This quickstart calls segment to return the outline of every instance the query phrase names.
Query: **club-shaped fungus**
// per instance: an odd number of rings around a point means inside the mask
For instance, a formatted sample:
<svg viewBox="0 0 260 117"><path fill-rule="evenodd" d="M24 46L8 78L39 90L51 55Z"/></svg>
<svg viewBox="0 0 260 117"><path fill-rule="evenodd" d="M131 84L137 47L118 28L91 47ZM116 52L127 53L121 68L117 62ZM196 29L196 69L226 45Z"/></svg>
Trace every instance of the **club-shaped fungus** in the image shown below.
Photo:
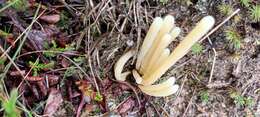
<svg viewBox="0 0 260 117"><path fill-rule="evenodd" d="M124 65L130 58L136 54L134 50L131 50L124 54L117 62L114 67L115 77L117 80L124 81L126 80L126 77L132 73L141 91L149 95L159 97L168 96L176 92L177 92L179 86L174 84L176 79L173 77L168 78L167 80L158 84L154 84L158 79L162 77L162 75L180 59L189 52L190 48L212 28L215 22L214 18L211 16L207 16L203 18L198 22L194 28L178 45L171 53L170 49L168 47L171 42L179 35L181 31L180 28L174 25L174 20L173 16L169 15L163 19L159 17L156 17L150 27L144 40L140 50L137 54L137 60L135 65L135 69L131 71L133 72L127 71L122 73Z"/></svg>

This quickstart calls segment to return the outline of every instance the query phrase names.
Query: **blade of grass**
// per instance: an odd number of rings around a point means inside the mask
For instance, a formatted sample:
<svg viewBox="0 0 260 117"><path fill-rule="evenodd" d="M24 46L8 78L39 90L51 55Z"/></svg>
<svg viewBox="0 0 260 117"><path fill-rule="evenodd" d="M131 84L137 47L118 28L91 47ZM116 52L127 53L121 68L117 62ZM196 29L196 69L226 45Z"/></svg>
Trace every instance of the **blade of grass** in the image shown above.
<svg viewBox="0 0 260 117"><path fill-rule="evenodd" d="M76 63L68 57L66 55L62 55L62 56L74 64L86 77L87 75L88 80L92 81L92 78L91 80L90 78L86 72ZM94 81L94 85L93 82L90 82L93 84L98 92L99 92L99 89L96 81Z"/></svg>
<svg viewBox="0 0 260 117"><path fill-rule="evenodd" d="M36 21L45 11L45 9L36 19L35 17L35 21L34 19L31 24L19 35L13 43L16 44L17 41L21 38L22 38L22 37L25 33L29 32L29 31L31 27ZM7 50L6 49L6 53L5 51L1 56L1 57L5 54L10 51L12 47L10 45Z"/></svg>
<svg viewBox="0 0 260 117"><path fill-rule="evenodd" d="M20 97L22 97L20 96L24 93L23 92L19 94L17 98L17 102L16 102L18 106L15 106L19 109L22 110L26 113L28 113L26 114L30 117L33 117L29 110L27 109L26 108L18 99ZM7 90L7 88L5 84L3 79L0 79L0 85L3 86L1 90L0 91L4 93L5 93L6 97L10 98L10 96ZM3 111L3 107L2 110L0 110L1 111ZM18 90L20 89L18 88L17 88Z"/></svg>
<svg viewBox="0 0 260 117"><path fill-rule="evenodd" d="M86 56L84 55L83 55L75 53L64 52L53 50L55 51L51 50L40 50L38 51L32 51L25 53L22 54L17 57L17 58L21 58L20 57L28 55L37 53L41 53L48 52L58 54L70 55L82 57Z"/></svg>
<svg viewBox="0 0 260 117"><path fill-rule="evenodd" d="M13 43L16 44L16 41L17 43L19 39L22 38L23 35L29 32L32 26L40 17L46 10L45 8L41 13L40 15L39 15L35 18L33 20L29 26L19 35ZM7 50L6 48L6 51L0 56L2 57L8 52L12 49L12 46L9 46Z"/></svg>
<svg viewBox="0 0 260 117"><path fill-rule="evenodd" d="M85 71L76 63L71 59L65 55L62 55L62 56L74 64L85 76L87 76L88 79L89 77ZM91 80L90 78L89 80Z"/></svg>
<svg viewBox="0 0 260 117"><path fill-rule="evenodd" d="M2 8L0 9L0 13L4 11L6 9L10 7L16 3L16 2L20 0L16 0L8 4Z"/></svg>
<svg viewBox="0 0 260 117"><path fill-rule="evenodd" d="M20 106L16 108L18 108L26 113L28 117L33 117L32 114L33 113L29 111L24 105L25 104L22 104L18 99L17 101L17 105L18 105ZM36 112L35 115L37 115Z"/></svg>
<svg viewBox="0 0 260 117"><path fill-rule="evenodd" d="M29 26L28 30L24 36L23 39L19 45L19 46L14 54L12 58L13 62L16 58L16 57L20 52L20 51L22 48L25 42L30 30L32 27L32 26L41 15L38 16L39 11L41 6L41 4L39 4L37 9L33 18L33 20ZM5 77L7 73L11 66L11 65L10 61L6 66L4 70L4 71L3 75L2 73L0 77L1 79ZM41 14L46 11L44 10ZM2 53L5 54L7 53Z"/></svg>
<svg viewBox="0 0 260 117"><path fill-rule="evenodd" d="M14 66L18 71L23 78L25 79L25 78L20 69L12 59L8 54L5 54L5 56L9 59L10 63L14 65ZM0 46L0 50L4 52L5 52L5 51L2 46Z"/></svg>

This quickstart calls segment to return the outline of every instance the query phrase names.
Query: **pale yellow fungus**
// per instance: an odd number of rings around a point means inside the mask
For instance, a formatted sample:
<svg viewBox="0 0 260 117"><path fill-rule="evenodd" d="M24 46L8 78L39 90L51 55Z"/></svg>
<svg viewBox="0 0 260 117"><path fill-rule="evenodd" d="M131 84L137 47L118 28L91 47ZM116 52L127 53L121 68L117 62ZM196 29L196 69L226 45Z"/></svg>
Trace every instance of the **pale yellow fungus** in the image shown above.
<svg viewBox="0 0 260 117"><path fill-rule="evenodd" d="M194 44L204 35L212 28L215 22L214 18L211 16L207 16L203 18L195 27L180 43L173 51L167 59L153 72L148 72L148 73L143 75L143 79L144 79L142 83L144 85L150 85L154 83L157 80L172 66L181 58L188 53L189 50L192 46Z"/></svg>
<svg viewBox="0 0 260 117"><path fill-rule="evenodd" d="M169 15L162 19L157 17L152 24L147 34L139 52L137 56L136 69L132 70L133 77L134 77L138 86L142 92L149 95L159 97L167 96L176 93L179 87L179 86L174 84L176 79L172 77L167 80L163 82L158 84L154 84L162 75L180 59L187 54L191 47L210 30L213 26L215 22L213 16L207 16L202 19L195 27L179 44L172 52L168 49L168 45L180 34L181 30L177 27L175 27L174 22L174 18ZM122 73L125 63L136 53L132 50L125 54L119 59L115 65L115 75L116 79L121 81L125 81L126 77L131 73L129 71Z"/></svg>
<svg viewBox="0 0 260 117"><path fill-rule="evenodd" d="M119 58L119 59L116 63L114 67L114 74L116 79L120 81L125 81L127 76L132 72L127 71L127 72L122 73L124 66L129 59L133 56L134 56L135 52L134 50L131 50L129 51Z"/></svg>
<svg viewBox="0 0 260 117"><path fill-rule="evenodd" d="M162 25L163 21L163 19L159 17L156 17L150 27L149 31L148 31L146 36L144 40L138 55L136 65L136 69L139 69L143 59L145 55L151 47L154 40L156 38L159 31Z"/></svg>

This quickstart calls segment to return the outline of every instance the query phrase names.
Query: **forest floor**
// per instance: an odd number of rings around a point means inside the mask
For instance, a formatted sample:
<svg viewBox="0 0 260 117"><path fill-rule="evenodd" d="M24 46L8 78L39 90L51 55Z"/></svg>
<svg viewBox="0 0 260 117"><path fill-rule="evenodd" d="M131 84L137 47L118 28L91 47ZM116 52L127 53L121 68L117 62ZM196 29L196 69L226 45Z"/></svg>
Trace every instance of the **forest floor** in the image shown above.
<svg viewBox="0 0 260 117"><path fill-rule="evenodd" d="M243 117L260 117L260 8L258 0L85 0L59 0L52 2L45 0L0 0L0 44L1 48L0 69L1 77L0 97L1 103L0 116L14 117L19 116L52 116L56 117L87 116L153 116L157 117L164 116L172 117L179 116ZM113 67L116 61L128 50L139 48L154 18L169 15L174 16L176 26L180 27L182 31L179 37L171 44L172 49L189 32L202 17L210 15L215 18L216 23L213 28L222 22L237 9L241 9L238 13L219 28L204 41L193 46L190 52L169 70L164 76L166 77L173 76L177 79L176 84L180 85L180 89L173 95L161 98L149 96L141 92L131 78L126 82L115 81ZM133 67L133 62L129 62L127 69ZM254 9L257 5L259 9Z"/></svg>

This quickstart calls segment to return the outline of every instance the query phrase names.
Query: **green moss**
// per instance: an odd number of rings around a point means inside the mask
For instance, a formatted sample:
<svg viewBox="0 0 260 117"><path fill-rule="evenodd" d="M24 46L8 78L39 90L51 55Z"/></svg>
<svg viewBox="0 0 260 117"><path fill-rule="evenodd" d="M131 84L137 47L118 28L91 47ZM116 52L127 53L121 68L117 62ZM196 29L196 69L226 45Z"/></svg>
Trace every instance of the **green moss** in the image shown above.
<svg viewBox="0 0 260 117"><path fill-rule="evenodd" d="M222 4L218 6L218 11L219 9L220 13L226 16L230 15L230 13L231 15L233 11L234 11L232 6L228 4Z"/></svg>
<svg viewBox="0 0 260 117"><path fill-rule="evenodd" d="M54 67L55 62L53 61L51 61L51 62L47 64L39 63L39 60L37 60L34 62L30 61L29 63L32 68L33 74L33 76L37 76L39 71L43 70L44 69L49 69Z"/></svg>
<svg viewBox="0 0 260 117"><path fill-rule="evenodd" d="M203 47L200 43L195 43L192 47L191 49L192 53L197 55L202 53Z"/></svg>
<svg viewBox="0 0 260 117"><path fill-rule="evenodd" d="M250 10L250 14L252 15L250 15L253 21L258 22L260 21L260 5L255 5L257 6L253 6Z"/></svg>
<svg viewBox="0 0 260 117"><path fill-rule="evenodd" d="M240 0L240 2L243 6L247 7L251 6L250 5L251 0Z"/></svg>
<svg viewBox="0 0 260 117"><path fill-rule="evenodd" d="M241 47L241 41L242 37L240 35L235 29L231 28L230 28L226 30L225 33L227 39L232 46L236 49L240 49Z"/></svg>
<svg viewBox="0 0 260 117"><path fill-rule="evenodd" d="M254 100L250 97L246 97L241 95L237 92L232 92L230 95L230 96L234 101L235 104L240 106L244 106L251 107L254 105Z"/></svg>
<svg viewBox="0 0 260 117"><path fill-rule="evenodd" d="M246 99L245 97L245 104L246 106L251 107L253 106L255 102L254 101L251 97L247 97Z"/></svg>
<svg viewBox="0 0 260 117"><path fill-rule="evenodd" d="M203 103L208 103L209 99L209 95L208 91L204 90L206 91L202 91L199 93L200 99Z"/></svg>
<svg viewBox="0 0 260 117"><path fill-rule="evenodd" d="M60 16L60 20L57 24L57 26L62 28L65 29L69 29L69 13L65 11L61 11Z"/></svg>

